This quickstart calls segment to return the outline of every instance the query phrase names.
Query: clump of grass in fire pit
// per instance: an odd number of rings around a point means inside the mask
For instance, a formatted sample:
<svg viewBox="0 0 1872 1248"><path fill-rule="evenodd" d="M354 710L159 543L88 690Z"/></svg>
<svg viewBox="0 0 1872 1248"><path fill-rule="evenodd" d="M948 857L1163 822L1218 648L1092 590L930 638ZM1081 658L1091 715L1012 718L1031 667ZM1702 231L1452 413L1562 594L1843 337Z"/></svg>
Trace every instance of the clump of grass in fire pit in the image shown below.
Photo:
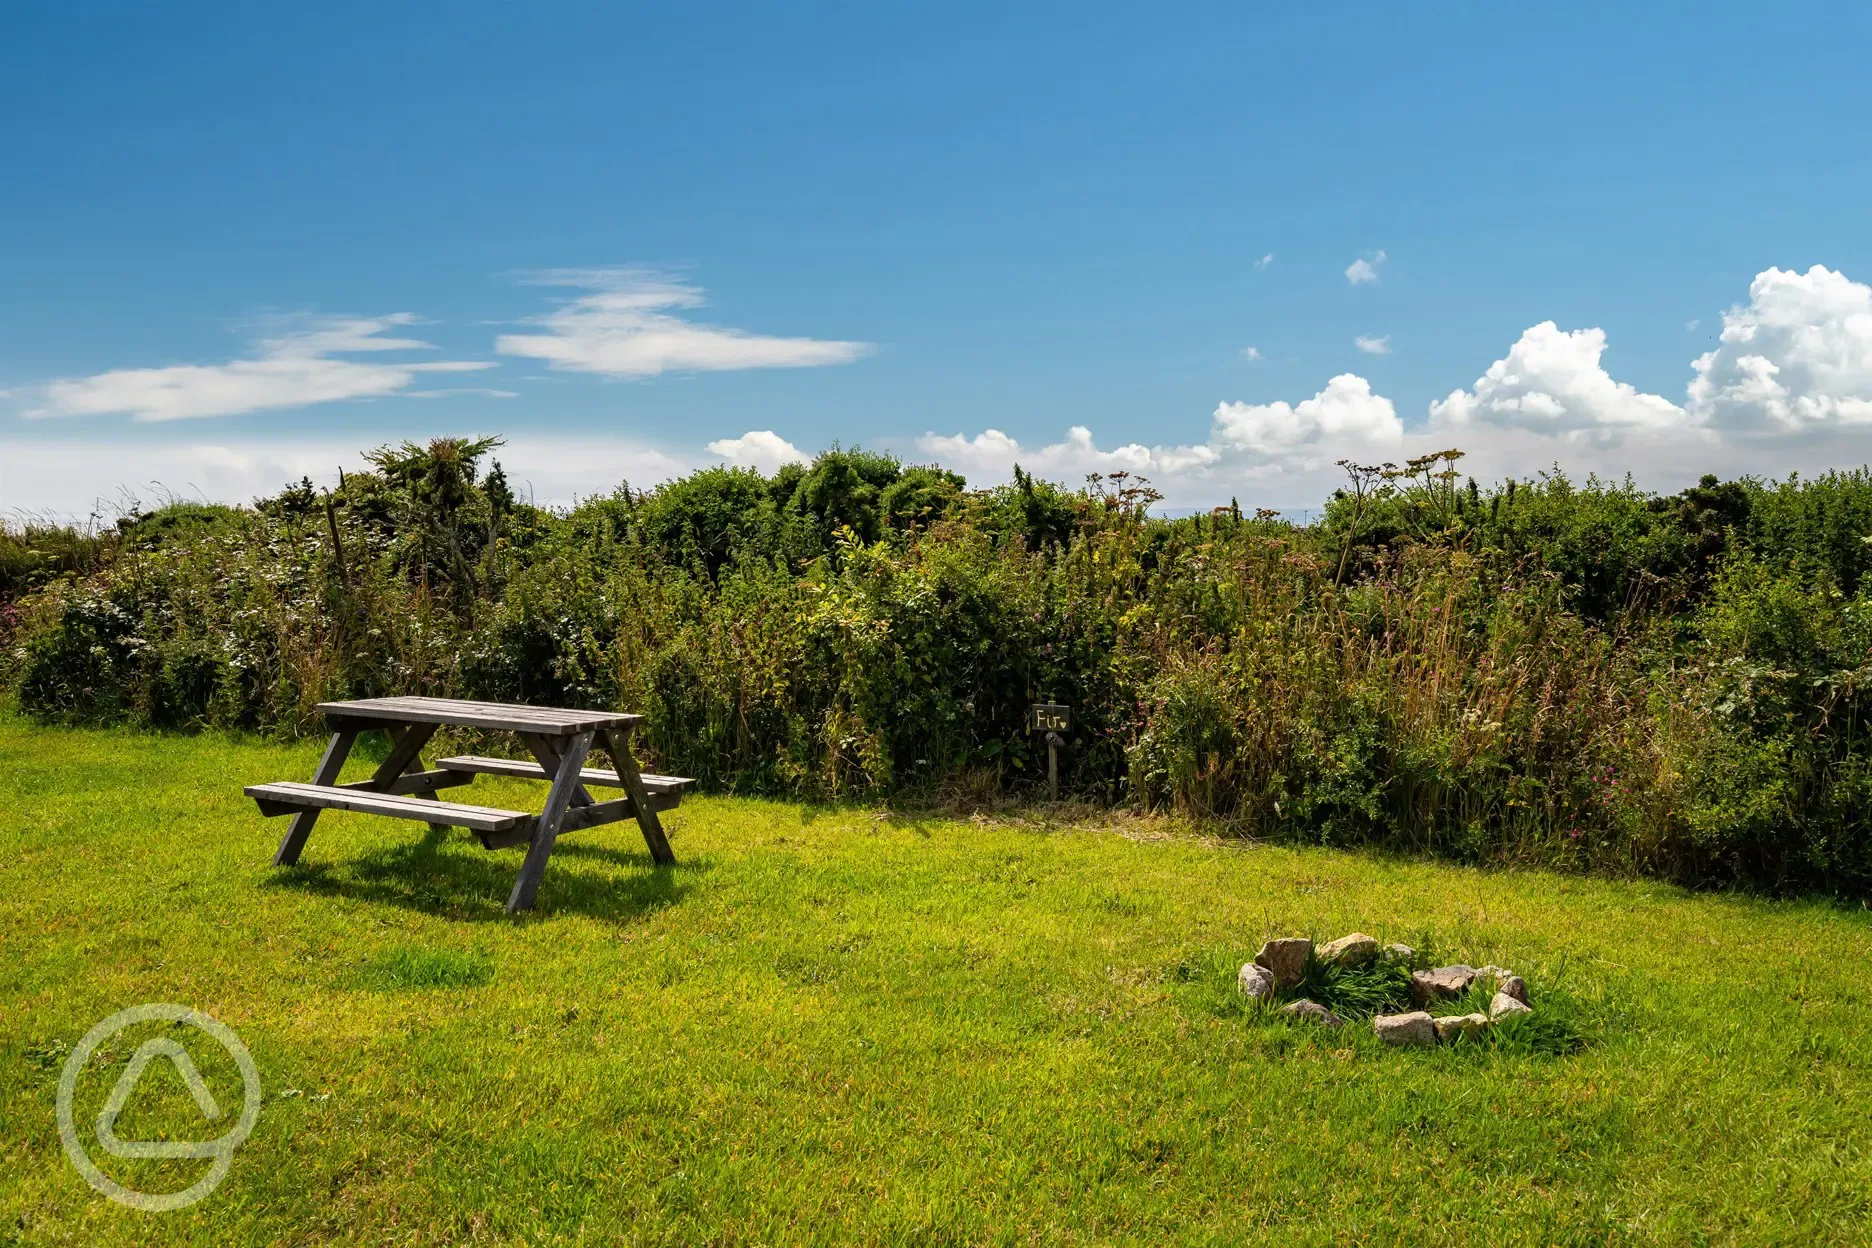
<svg viewBox="0 0 1872 1248"><path fill-rule="evenodd" d="M1420 949L1412 963L1380 957L1357 967L1322 962L1315 954L1308 953L1299 984L1277 993L1277 1004L1304 999L1315 1001L1347 1021L1364 1021L1375 1015L1415 1008L1410 979L1415 965L1430 965L1429 955Z"/></svg>

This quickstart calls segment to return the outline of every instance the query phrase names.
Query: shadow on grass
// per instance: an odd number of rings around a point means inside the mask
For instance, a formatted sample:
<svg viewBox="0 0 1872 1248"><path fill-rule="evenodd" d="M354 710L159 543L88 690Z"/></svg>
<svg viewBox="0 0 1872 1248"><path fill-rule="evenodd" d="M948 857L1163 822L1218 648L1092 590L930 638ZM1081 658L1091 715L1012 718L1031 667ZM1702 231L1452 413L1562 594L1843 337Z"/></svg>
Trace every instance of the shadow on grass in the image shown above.
<svg viewBox="0 0 1872 1248"><path fill-rule="evenodd" d="M417 841L387 846L334 863L305 863L273 872L269 887L402 907L441 917L478 922L510 919L504 908L523 861L524 849L487 852L465 840L430 832ZM690 878L708 868L703 862L657 867L646 851L633 853L599 845L561 842L548 862L531 917L542 920L560 914L577 914L622 925L636 922L663 908L679 903L691 890ZM592 870L579 862L604 862L610 869Z"/></svg>

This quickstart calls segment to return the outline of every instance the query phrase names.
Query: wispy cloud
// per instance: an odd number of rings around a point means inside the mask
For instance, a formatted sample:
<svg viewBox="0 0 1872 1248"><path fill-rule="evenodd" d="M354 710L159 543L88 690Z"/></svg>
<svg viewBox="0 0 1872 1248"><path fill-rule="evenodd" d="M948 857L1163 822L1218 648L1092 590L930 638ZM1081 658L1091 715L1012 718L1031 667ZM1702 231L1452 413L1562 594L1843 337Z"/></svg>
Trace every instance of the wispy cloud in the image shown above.
<svg viewBox="0 0 1872 1248"><path fill-rule="evenodd" d="M1243 359L1249 362L1258 362L1264 359L1263 353L1255 345L1250 345L1241 349L1240 354Z"/></svg>
<svg viewBox="0 0 1872 1248"><path fill-rule="evenodd" d="M1380 249L1354 261L1345 269L1344 274L1349 283L1354 286L1363 284L1376 283L1380 278L1380 272L1387 259L1386 251Z"/></svg>
<svg viewBox="0 0 1872 1248"><path fill-rule="evenodd" d="M439 389L415 390L405 392L407 397L429 399L462 396L473 396L503 399L511 399L520 397L518 392L503 389L483 387L452 387Z"/></svg>
<svg viewBox="0 0 1872 1248"><path fill-rule="evenodd" d="M823 366L853 362L873 349L865 342L770 336L688 320L670 310L698 308L705 303L703 289L665 274L642 268L556 269L528 276L531 284L585 290L555 311L536 320L538 331L500 335L494 344L498 353L544 360L550 368L632 379L651 377L668 372L712 371Z"/></svg>
<svg viewBox="0 0 1872 1248"><path fill-rule="evenodd" d="M1354 341L1358 350L1368 355L1387 355L1391 353L1390 336L1358 335Z"/></svg>
<svg viewBox="0 0 1872 1248"><path fill-rule="evenodd" d="M116 369L86 377L57 380L39 388L29 418L125 413L140 421L166 421L236 414L406 393L421 375L469 372L495 367L491 362L463 360L415 362L363 361L341 358L349 355L434 349L430 343L414 338L390 336L390 330L418 322L412 314L402 313L376 318L317 319L298 330L257 341L255 357L216 364Z"/></svg>
<svg viewBox="0 0 1872 1248"><path fill-rule="evenodd" d="M1260 259L1255 262L1254 267L1257 270L1263 270L1269 267L1273 262L1275 258L1274 253L1270 252L1263 255Z"/></svg>
<svg viewBox="0 0 1872 1248"><path fill-rule="evenodd" d="M319 484L336 485L339 468L363 469L362 453L375 442L408 436L420 441L439 433L471 434L485 430L403 424L393 430L287 438L245 435L214 439L146 433L107 438L82 438L65 426L34 426L46 436L0 434L1 517L38 514L79 520L93 510L108 517L141 503L179 497L238 503L275 492L304 476ZM623 480L640 489L694 470L706 463L699 454L678 454L633 438L610 433L540 434L514 430L497 454L512 487L520 496L543 506L564 506L580 498L610 494Z"/></svg>

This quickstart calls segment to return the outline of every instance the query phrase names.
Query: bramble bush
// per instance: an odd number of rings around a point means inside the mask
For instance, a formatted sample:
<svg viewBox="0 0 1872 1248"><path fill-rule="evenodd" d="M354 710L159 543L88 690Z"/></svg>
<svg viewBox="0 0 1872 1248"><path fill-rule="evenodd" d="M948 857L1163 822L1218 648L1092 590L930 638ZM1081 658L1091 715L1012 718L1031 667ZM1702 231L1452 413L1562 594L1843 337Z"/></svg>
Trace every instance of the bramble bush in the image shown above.
<svg viewBox="0 0 1872 1248"><path fill-rule="evenodd" d="M1863 470L1782 482L1705 480L1673 497L1555 472L1486 488L1458 476L1456 451L1396 466L1356 466L1312 526L1233 506L1174 520L1151 515L1155 491L1121 472L1070 491L1019 471L1005 487L971 492L954 474L843 448L773 474L724 467L549 513L514 499L487 439L382 448L328 494L302 482L244 509L172 503L101 530L15 525L0 536L0 674L25 713L61 722L311 733L319 700L401 692L630 709L646 715L641 746L661 770L696 776L709 790L824 799L977 800L1042 792L1046 750L1024 725L1035 700L1074 706L1062 785L1082 801L1179 811L1243 835L1722 884L1872 894L1872 754L1865 733L1872 654L1872 481Z"/></svg>

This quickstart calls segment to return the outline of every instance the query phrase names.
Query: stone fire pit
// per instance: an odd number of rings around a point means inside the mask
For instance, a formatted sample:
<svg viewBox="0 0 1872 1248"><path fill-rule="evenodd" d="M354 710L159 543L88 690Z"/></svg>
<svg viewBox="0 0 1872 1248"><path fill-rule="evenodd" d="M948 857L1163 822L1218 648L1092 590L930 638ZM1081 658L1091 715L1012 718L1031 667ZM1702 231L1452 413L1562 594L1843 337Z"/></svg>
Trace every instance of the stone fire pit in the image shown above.
<svg viewBox="0 0 1872 1248"><path fill-rule="evenodd" d="M1385 1043L1403 1046L1430 1046L1483 1032L1503 1018L1531 1012L1526 981L1508 969L1492 965L1479 968L1458 964L1410 971L1410 988L1418 1010L1373 1016L1373 1030ZM1271 1004L1302 981L1309 957L1326 966L1359 967L1379 960L1408 969L1417 959L1416 951L1403 944L1381 945L1375 938L1356 932L1316 947L1305 937L1276 938L1265 942L1253 961L1242 966L1238 979L1240 989L1250 999ZM1435 1016L1425 1007L1463 996L1480 982L1493 992L1487 1013ZM1281 1005L1281 1013L1335 1029L1348 1022L1320 1003L1301 998Z"/></svg>

